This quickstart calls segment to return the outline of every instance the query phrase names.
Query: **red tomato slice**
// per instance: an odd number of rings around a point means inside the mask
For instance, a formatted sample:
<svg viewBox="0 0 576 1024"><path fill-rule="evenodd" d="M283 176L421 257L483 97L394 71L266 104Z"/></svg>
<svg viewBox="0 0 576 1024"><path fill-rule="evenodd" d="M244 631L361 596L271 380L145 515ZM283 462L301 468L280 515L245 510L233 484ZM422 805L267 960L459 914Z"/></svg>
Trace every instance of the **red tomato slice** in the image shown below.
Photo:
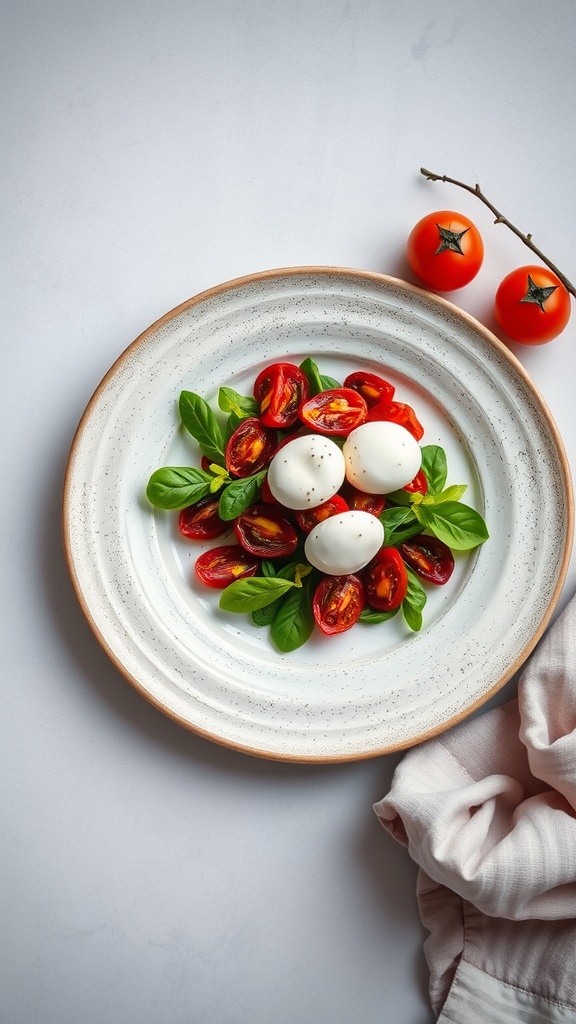
<svg viewBox="0 0 576 1024"><path fill-rule="evenodd" d="M260 560L249 553L238 544L231 544L213 548L199 556L195 564L195 573L202 582L209 587L221 589L238 579L254 576L258 572L260 565Z"/></svg>
<svg viewBox="0 0 576 1024"><path fill-rule="evenodd" d="M249 507L234 520L233 527L237 538L244 549L254 555L270 558L291 554L295 549L298 543L298 536L293 527L282 514L279 508L266 504L256 504Z"/></svg>
<svg viewBox="0 0 576 1024"><path fill-rule="evenodd" d="M368 410L367 419L369 421L377 420L394 422L404 427L413 435L416 440L420 440L424 434L424 429L411 406L404 403L394 401L390 402L382 401Z"/></svg>
<svg viewBox="0 0 576 1024"><path fill-rule="evenodd" d="M331 498L314 508L304 510L296 512L296 521L301 530L308 534L319 523L332 516L349 510L349 505L338 493Z"/></svg>
<svg viewBox="0 0 576 1024"><path fill-rule="evenodd" d="M357 621L364 607L364 588L360 579L355 574L336 576L325 576L317 588L313 598L313 612L315 620L321 631L326 635L332 635L343 632L351 628Z"/></svg>
<svg viewBox="0 0 576 1024"><path fill-rule="evenodd" d="M410 493L420 493L424 495L428 493L428 484L426 476L423 470L421 468L412 481L402 489Z"/></svg>
<svg viewBox="0 0 576 1024"><path fill-rule="evenodd" d="M351 430L365 422L367 416L368 408L365 400L360 393L351 388L329 389L306 400L301 406L299 414L302 421L319 433L346 437Z"/></svg>
<svg viewBox="0 0 576 1024"><path fill-rule="evenodd" d="M363 576L367 600L374 609L381 611L392 611L399 607L406 595L408 584L408 579L406 567L400 554L396 548L386 547L381 549L364 571Z"/></svg>
<svg viewBox="0 0 576 1024"><path fill-rule="evenodd" d="M381 515L386 506L386 499L385 495L375 494L369 494L347 483L342 489L342 493L350 509L366 511L377 517Z"/></svg>
<svg viewBox="0 0 576 1024"><path fill-rule="evenodd" d="M222 520L218 514L219 498L209 494L195 503L181 510L178 521L179 530L182 535L190 539L198 540L214 538L226 532L230 524Z"/></svg>
<svg viewBox="0 0 576 1024"><path fill-rule="evenodd" d="M381 401L388 401L392 400L396 388L383 378L377 375L361 371L357 371L348 375L344 381L344 387L353 389L359 392L365 400L368 407L369 408Z"/></svg>
<svg viewBox="0 0 576 1024"><path fill-rule="evenodd" d="M297 421L300 404L308 397L309 391L308 379L300 368L295 364L280 362L265 368L256 379L253 390L254 396L259 404L260 419L265 426L280 428L289 427Z"/></svg>
<svg viewBox="0 0 576 1024"><path fill-rule="evenodd" d="M446 544L435 537L424 535L420 535L400 545L403 558L419 577L428 582L438 585L442 585L446 583L452 574L455 562L452 553Z"/></svg>
<svg viewBox="0 0 576 1024"><path fill-rule="evenodd" d="M263 469L270 461L276 449L277 443L276 431L265 427L256 416L242 420L227 442L225 455L227 471L238 477L247 477Z"/></svg>

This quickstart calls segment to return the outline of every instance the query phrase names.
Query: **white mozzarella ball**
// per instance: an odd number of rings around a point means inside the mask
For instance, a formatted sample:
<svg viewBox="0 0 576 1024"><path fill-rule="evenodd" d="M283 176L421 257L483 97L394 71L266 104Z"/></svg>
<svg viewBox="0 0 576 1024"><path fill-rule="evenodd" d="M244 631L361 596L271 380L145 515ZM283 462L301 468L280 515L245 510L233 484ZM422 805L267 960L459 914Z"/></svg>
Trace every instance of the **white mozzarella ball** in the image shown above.
<svg viewBox="0 0 576 1024"><path fill-rule="evenodd" d="M383 545L384 537L384 528L379 519L370 513L360 510L350 510L327 518L314 527L307 537L305 543L305 556L310 563L325 574L334 575L343 575L357 572L369 562Z"/></svg>
<svg viewBox="0 0 576 1024"><path fill-rule="evenodd" d="M363 424L351 431L343 446L347 479L354 486L367 493L378 494L387 494L403 487L414 479L421 466L421 448L411 433L401 425L386 421L371 421Z"/></svg>
<svg viewBox="0 0 576 1024"><path fill-rule="evenodd" d="M330 438L318 434L302 435L290 441L279 450L270 463L267 479L270 490L274 498L288 508L295 510L301 510L315 507L334 496L344 482L345 474L344 457L340 448Z"/></svg>

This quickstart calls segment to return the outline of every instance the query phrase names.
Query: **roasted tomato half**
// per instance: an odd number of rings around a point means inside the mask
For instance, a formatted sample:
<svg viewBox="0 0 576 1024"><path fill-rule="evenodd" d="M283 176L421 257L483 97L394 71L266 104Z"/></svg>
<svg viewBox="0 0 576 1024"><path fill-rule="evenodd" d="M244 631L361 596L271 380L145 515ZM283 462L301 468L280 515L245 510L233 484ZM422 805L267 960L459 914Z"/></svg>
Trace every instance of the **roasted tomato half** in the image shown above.
<svg viewBox="0 0 576 1024"><path fill-rule="evenodd" d="M289 427L297 421L299 408L302 402L308 397L309 391L308 379L296 364L280 362L265 368L257 377L254 386L253 393L259 405L260 418L265 426L279 428Z"/></svg>
<svg viewBox="0 0 576 1024"><path fill-rule="evenodd" d="M207 586L221 589L238 579L254 576L258 572L260 565L260 559L252 555L238 544L231 544L212 548L200 555L195 564L195 572L199 579Z"/></svg>
<svg viewBox="0 0 576 1024"><path fill-rule="evenodd" d="M357 371L348 375L344 381L344 387L353 389L359 392L365 400L368 408L382 401L391 401L395 392L395 387L383 378L377 375L361 371Z"/></svg>
<svg viewBox="0 0 576 1024"><path fill-rule="evenodd" d="M428 493L428 484L426 476L423 470L421 468L412 481L402 489L410 493L420 493L424 495Z"/></svg>
<svg viewBox="0 0 576 1024"><path fill-rule="evenodd" d="M301 405L299 414L302 421L319 433L341 436L347 436L350 431L366 421L368 408L365 400L359 392L351 388L328 389L308 399Z"/></svg>
<svg viewBox="0 0 576 1024"><path fill-rule="evenodd" d="M313 612L316 623L322 632L328 636L346 631L356 623L364 607L364 587L358 576L350 574L337 576L326 576L317 587L313 599Z"/></svg>
<svg viewBox="0 0 576 1024"><path fill-rule="evenodd" d="M406 562L420 578L428 582L439 585L445 584L452 574L454 567L454 558L449 547L436 537L424 535L419 535L401 545L402 556Z"/></svg>
<svg viewBox="0 0 576 1024"><path fill-rule="evenodd" d="M332 516L349 510L349 506L342 496L336 494L331 498L314 508L304 510L296 512L296 520L298 525L303 532L308 533L319 523Z"/></svg>
<svg viewBox="0 0 576 1024"><path fill-rule="evenodd" d="M380 611L392 611L400 606L406 595L408 584L408 578L405 564L398 550L392 547L386 547L381 549L363 572L363 577L367 600L371 607Z"/></svg>
<svg viewBox="0 0 576 1024"><path fill-rule="evenodd" d="M416 440L420 440L424 434L424 429L417 417L412 407L408 404L394 401L390 402L382 401L377 404L368 410L367 418L368 422L373 420L394 422L404 427L413 435Z"/></svg>
<svg viewBox="0 0 576 1024"><path fill-rule="evenodd" d="M229 528L230 524L222 520L218 514L219 498L209 494L195 503L181 510L178 521L179 530L182 535L190 539L199 540L214 538L221 535Z"/></svg>
<svg viewBox="0 0 576 1024"><path fill-rule="evenodd" d="M382 494L369 494L348 483L342 488L342 493L348 504L348 507L352 510L360 510L368 512L377 517L381 515L386 506L386 497Z"/></svg>
<svg viewBox="0 0 576 1024"><path fill-rule="evenodd" d="M263 557L272 558L292 554L298 543L298 536L293 527L284 516L280 509L268 504L256 504L249 507L234 520L233 526L236 536L242 547L252 554Z"/></svg>
<svg viewBox="0 0 576 1024"><path fill-rule="evenodd" d="M276 449L277 443L277 437L276 430L267 427L256 417L250 417L241 421L230 437L226 446L225 458L227 471L238 477L246 477L258 472L269 463Z"/></svg>

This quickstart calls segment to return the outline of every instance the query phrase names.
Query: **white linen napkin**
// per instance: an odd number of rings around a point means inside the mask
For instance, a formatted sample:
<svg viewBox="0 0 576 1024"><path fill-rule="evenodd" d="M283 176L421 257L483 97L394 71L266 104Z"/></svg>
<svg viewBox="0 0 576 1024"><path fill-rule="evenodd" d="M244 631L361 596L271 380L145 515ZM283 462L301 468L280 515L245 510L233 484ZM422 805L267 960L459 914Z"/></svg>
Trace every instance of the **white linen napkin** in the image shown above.
<svg viewBox="0 0 576 1024"><path fill-rule="evenodd" d="M463 723L407 752L395 771L390 792L373 807L386 831L404 845L420 868L417 893L422 921L430 933L423 946L430 971L430 996L439 1024L576 1023L576 595L542 640L521 675L517 700Z"/></svg>

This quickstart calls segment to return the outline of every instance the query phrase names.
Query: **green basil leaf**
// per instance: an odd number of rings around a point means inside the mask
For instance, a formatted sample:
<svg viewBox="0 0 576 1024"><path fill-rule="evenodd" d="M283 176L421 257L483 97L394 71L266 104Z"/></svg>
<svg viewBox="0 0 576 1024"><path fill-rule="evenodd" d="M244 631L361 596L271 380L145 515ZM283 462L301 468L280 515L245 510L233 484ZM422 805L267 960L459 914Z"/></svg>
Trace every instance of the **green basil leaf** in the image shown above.
<svg viewBox="0 0 576 1024"><path fill-rule="evenodd" d="M266 577L275 577L277 573L273 560L269 559L263 559L260 566L260 571L262 575Z"/></svg>
<svg viewBox="0 0 576 1024"><path fill-rule="evenodd" d="M213 478L211 474L203 470L191 467L164 467L154 472L150 478L146 491L147 498L154 506L167 510L179 510L197 502L209 493Z"/></svg>
<svg viewBox="0 0 576 1024"><path fill-rule="evenodd" d="M431 504L437 505L449 501L458 502L467 489L467 484L460 485L452 485L437 494L427 494L422 497L422 504L426 505Z"/></svg>
<svg viewBox="0 0 576 1024"><path fill-rule="evenodd" d="M338 381L331 377L324 375L320 375L320 379L322 384L322 390L340 389L342 386Z"/></svg>
<svg viewBox="0 0 576 1024"><path fill-rule="evenodd" d="M296 586L292 581L284 579L264 577L249 577L249 578L237 580L227 586L222 592L218 606L224 611L237 612L251 612L274 602L288 590Z"/></svg>
<svg viewBox="0 0 576 1024"><path fill-rule="evenodd" d="M251 396L243 396L231 388L223 386L219 389L218 398L218 403L219 407L223 412L230 413L234 413L239 421L250 417L257 416L259 412L259 407L255 398Z"/></svg>
<svg viewBox="0 0 576 1024"><path fill-rule="evenodd" d="M234 519L250 505L255 501L267 471L264 470L254 475L234 480L225 487L220 497L218 511L220 518L227 522Z"/></svg>
<svg viewBox="0 0 576 1024"><path fill-rule="evenodd" d="M280 603L271 625L271 637L278 649L283 653L288 653L303 645L309 638L313 631L315 623L312 608L312 599L317 581L315 572L308 576L300 588L295 588L288 593Z"/></svg>
<svg viewBox="0 0 576 1024"><path fill-rule="evenodd" d="M391 507L385 509L379 517L384 527L384 538L386 546L396 546L417 535L421 532L421 526L414 513L412 507Z"/></svg>
<svg viewBox="0 0 576 1024"><path fill-rule="evenodd" d="M408 507L413 504L415 499L422 500L422 495L416 492L409 492L403 489L400 489L389 493L386 497L387 501L403 507Z"/></svg>
<svg viewBox="0 0 576 1024"><path fill-rule="evenodd" d="M398 613L399 608L387 612L374 610L369 608L364 608L360 615L358 621L367 624L378 624L394 617Z"/></svg>
<svg viewBox="0 0 576 1024"><path fill-rule="evenodd" d="M414 507L414 512L423 527L427 528L437 537L450 547L457 550L468 550L485 542L489 535L486 525L482 517L478 512L461 502L448 501L434 506L420 504Z"/></svg>
<svg viewBox="0 0 576 1024"><path fill-rule="evenodd" d="M402 604L402 610L403 616L407 624L413 631L417 632L421 629L423 620L422 611L426 603L427 599L426 593L418 577L407 566L408 582L408 587L406 595Z"/></svg>
<svg viewBox="0 0 576 1024"><path fill-rule="evenodd" d="M309 385L309 391L310 397L313 397L325 390L323 386L317 364L310 358L307 358L300 364L300 368L307 378Z"/></svg>
<svg viewBox="0 0 576 1024"><path fill-rule="evenodd" d="M428 493L434 495L440 493L445 485L447 477L447 462L445 452L440 446L434 445L427 445L422 447L422 462L421 467L425 474L428 485Z"/></svg>
<svg viewBox="0 0 576 1024"><path fill-rule="evenodd" d="M197 394L187 391L182 391L179 400L179 409L183 424L188 431L197 441L203 454L211 461L221 465L225 465L225 457L224 452L225 444L223 432L212 410L206 401Z"/></svg>

